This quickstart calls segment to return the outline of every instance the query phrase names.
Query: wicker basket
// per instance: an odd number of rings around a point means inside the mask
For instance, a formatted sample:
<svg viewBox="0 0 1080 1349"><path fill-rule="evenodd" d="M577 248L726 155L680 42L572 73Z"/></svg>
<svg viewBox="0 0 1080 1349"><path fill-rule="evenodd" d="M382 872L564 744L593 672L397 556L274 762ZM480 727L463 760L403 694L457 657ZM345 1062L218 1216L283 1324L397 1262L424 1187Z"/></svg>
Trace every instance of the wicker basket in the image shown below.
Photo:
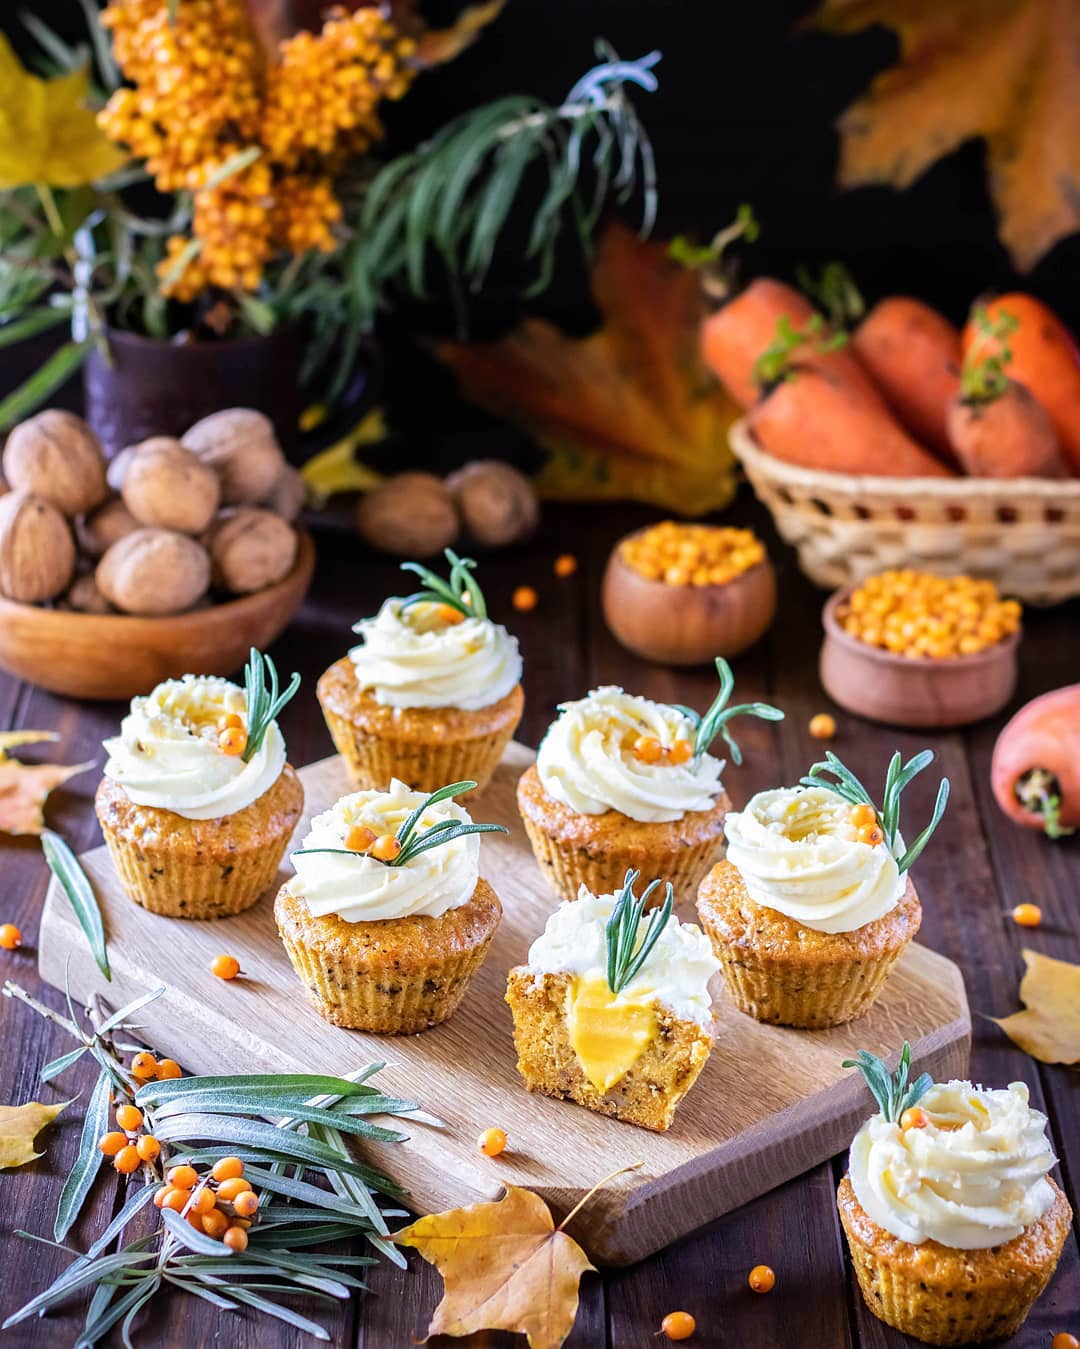
<svg viewBox="0 0 1080 1349"><path fill-rule="evenodd" d="M770 510L780 535L797 549L801 569L818 585L829 589L858 582L885 568L910 566L943 574L968 573L994 581L1003 592L1035 605L1051 605L1080 594L1080 480L863 477L797 467L762 452L742 420L731 426L730 443L760 499Z"/></svg>

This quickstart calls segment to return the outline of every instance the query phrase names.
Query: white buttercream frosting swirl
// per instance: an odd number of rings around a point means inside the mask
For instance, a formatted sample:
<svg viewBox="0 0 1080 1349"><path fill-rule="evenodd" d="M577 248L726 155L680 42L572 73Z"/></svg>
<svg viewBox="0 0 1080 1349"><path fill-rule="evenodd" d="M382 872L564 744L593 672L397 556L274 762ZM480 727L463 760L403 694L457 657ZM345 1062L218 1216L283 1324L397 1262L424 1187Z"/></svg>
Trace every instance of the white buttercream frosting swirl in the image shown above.
<svg viewBox="0 0 1080 1349"><path fill-rule="evenodd" d="M917 1103L930 1119L926 1126L903 1129L877 1115L866 1122L853 1141L849 1162L850 1181L860 1205L876 1224L901 1240L917 1245L929 1239L957 1249L986 1249L1012 1240L1050 1209L1055 1196L1046 1175L1056 1161L1045 1133L1046 1116L1030 1107L1027 1085L1017 1081L1002 1089L984 1089L965 1080L933 1085Z"/></svg>
<svg viewBox="0 0 1080 1349"><path fill-rule="evenodd" d="M297 873L287 888L304 901L316 918L334 914L348 922L383 920L414 916L438 917L469 902L477 886L480 835L469 833L421 853L403 865L390 865L361 853L292 853L291 861ZM396 833L408 815L428 798L428 793L413 791L395 778L387 791L365 790L341 797L330 809L314 818L300 849L342 849L353 826L366 826L378 836ZM470 815L452 800L443 800L427 808L416 825L419 832L447 819L469 823Z"/></svg>
<svg viewBox="0 0 1080 1349"><path fill-rule="evenodd" d="M376 616L359 621L353 629L363 640L349 652L360 688L370 690L378 703L401 708L433 708L452 707L470 711L487 707L505 698L521 680L522 664L517 641L505 628L485 618L467 617L457 622L447 622L439 604L423 601L402 609L401 598L386 599Z"/></svg>
<svg viewBox="0 0 1080 1349"><path fill-rule="evenodd" d="M672 914L640 970L633 977L619 995L629 1000L642 1001L652 998L682 1018L707 1026L712 1022L708 982L719 966L707 937L697 925L682 923ZM527 966L536 973L566 973L587 979L607 979L606 926L617 899L613 894L595 896L582 885L577 901L562 903L548 918L544 932L531 944Z"/></svg>
<svg viewBox="0 0 1080 1349"><path fill-rule="evenodd" d="M666 750L680 740L693 741L697 729L680 709L626 693L618 686L602 686L591 691L585 698L560 705L560 716L550 727L537 753L537 770L544 790L577 814L598 815L612 809L636 821L650 823L680 820L686 813L709 811L722 791L721 773L725 764L707 753L679 764L662 758L654 763L644 762L633 753L635 744L640 737L655 737Z"/></svg>
<svg viewBox="0 0 1080 1349"><path fill-rule="evenodd" d="M827 786L777 788L754 795L743 811L726 815L727 859L737 868L751 899L813 929L827 933L851 932L885 915L899 903L907 885L886 842L875 845L859 842L850 817L852 806Z"/></svg>
<svg viewBox="0 0 1080 1349"><path fill-rule="evenodd" d="M122 721L119 735L103 742L108 758L103 773L122 787L131 801L138 805L165 809L190 820L209 820L235 814L257 800L276 782L286 762L286 745L276 722L271 723L260 746L250 760L222 752L218 742L222 719L230 713L246 718L246 696L244 690L224 678L187 675L158 684L149 695L133 698L129 713Z"/></svg>

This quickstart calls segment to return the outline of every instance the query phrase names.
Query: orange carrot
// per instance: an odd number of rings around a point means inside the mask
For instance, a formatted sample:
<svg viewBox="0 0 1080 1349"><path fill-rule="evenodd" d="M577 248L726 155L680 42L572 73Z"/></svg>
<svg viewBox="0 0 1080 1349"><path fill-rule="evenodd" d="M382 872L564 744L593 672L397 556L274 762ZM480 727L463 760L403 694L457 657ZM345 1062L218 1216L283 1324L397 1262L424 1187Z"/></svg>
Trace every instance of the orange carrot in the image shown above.
<svg viewBox="0 0 1080 1349"><path fill-rule="evenodd" d="M1048 413L1065 460L1073 474L1080 475L1080 350L1069 331L1048 306L1027 293L1016 292L1001 295L984 306L991 321L1005 312L1017 320L1017 326L1009 340L1012 356L1009 375L1025 385ZM964 329L963 344L965 356L978 337L977 326L973 318Z"/></svg>
<svg viewBox="0 0 1080 1349"><path fill-rule="evenodd" d="M942 314L917 299L900 295L887 297L876 304L855 330L852 339L853 351L884 394L887 402L905 429L919 441L951 462L953 455L946 424L947 408L959 391L962 355L960 333Z"/></svg>
<svg viewBox="0 0 1080 1349"><path fill-rule="evenodd" d="M883 405L874 404L834 370L795 364L748 413L748 426L762 449L782 460L805 467L849 474L888 476L935 477L949 476L951 471L907 435Z"/></svg>
<svg viewBox="0 0 1080 1349"><path fill-rule="evenodd" d="M701 335L701 348L704 361L717 376L735 401L744 409L752 407L761 392L754 377L754 364L773 339L780 319L785 316L794 327L800 328L809 322L814 312L812 305L799 291L774 278L762 277L753 281L741 292L704 320Z"/></svg>

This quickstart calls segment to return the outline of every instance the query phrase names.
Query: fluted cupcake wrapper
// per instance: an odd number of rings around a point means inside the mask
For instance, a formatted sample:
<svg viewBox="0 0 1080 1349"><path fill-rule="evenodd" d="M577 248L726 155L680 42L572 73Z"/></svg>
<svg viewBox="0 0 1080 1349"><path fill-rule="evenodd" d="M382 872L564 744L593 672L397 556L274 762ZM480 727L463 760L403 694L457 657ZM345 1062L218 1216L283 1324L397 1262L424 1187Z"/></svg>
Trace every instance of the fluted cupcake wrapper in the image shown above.
<svg viewBox="0 0 1080 1349"><path fill-rule="evenodd" d="M550 884L563 900L577 900L581 884L596 895L616 893L622 888L628 868L638 870L646 883L657 877L672 884L677 898L692 899L700 884L723 852L723 844L715 839L709 839L697 845L686 845L673 852L650 853L644 848L615 850L598 855L594 852L566 845L543 830L526 814L522 814L524 827L535 856ZM664 897L660 894L655 898L658 904Z"/></svg>
<svg viewBox="0 0 1080 1349"><path fill-rule="evenodd" d="M480 790L489 782L512 736L517 722L511 723L501 730L474 738L427 744L382 733L370 733L323 704L323 712L336 749L345 761L351 778L358 788L384 790L395 776L417 791L434 791L452 782L474 779Z"/></svg>
<svg viewBox="0 0 1080 1349"><path fill-rule="evenodd" d="M274 886L291 831L287 829L261 847L230 855L227 862L192 858L167 850L135 846L111 829L107 821L101 820L103 834L115 868L128 897L148 911L167 917L200 920L229 917L246 910Z"/></svg>

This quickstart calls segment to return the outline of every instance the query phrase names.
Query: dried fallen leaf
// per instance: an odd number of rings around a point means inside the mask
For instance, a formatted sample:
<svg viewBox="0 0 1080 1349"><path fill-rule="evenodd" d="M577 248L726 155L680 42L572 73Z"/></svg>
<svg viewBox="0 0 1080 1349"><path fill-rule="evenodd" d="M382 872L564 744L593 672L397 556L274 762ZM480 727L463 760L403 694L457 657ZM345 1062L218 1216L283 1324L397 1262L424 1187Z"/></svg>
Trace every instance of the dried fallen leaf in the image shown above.
<svg viewBox="0 0 1080 1349"><path fill-rule="evenodd" d="M34 1150L33 1143L38 1133L62 1111L67 1103L46 1106L36 1102L30 1102L20 1106L0 1106L0 1169L18 1167L44 1154Z"/></svg>
<svg viewBox="0 0 1080 1349"><path fill-rule="evenodd" d="M1072 1065L1080 1064L1080 965L1053 959L1028 949L1022 951L1027 968L1019 987L1019 997L1026 1009L1004 1018L992 1018L1019 1047L1040 1061Z"/></svg>
<svg viewBox="0 0 1080 1349"><path fill-rule="evenodd" d="M466 396L487 410L522 426L551 456L537 483L543 493L558 499L637 499L689 514L702 514L728 504L734 491L733 462L726 434L738 411L703 365L699 350L702 298L698 275L671 260L665 245L643 241L621 224L611 224L601 238L592 275L592 292L605 321L599 330L584 338L569 337L547 321L531 318L504 339L490 344L441 344L438 355L456 372Z"/></svg>
<svg viewBox="0 0 1080 1349"><path fill-rule="evenodd" d="M92 762L72 766L47 764L27 765L9 757L7 750L20 745L58 739L56 733L40 731L0 732L0 832L16 835L39 835L45 826L43 808L50 792L70 778L93 767Z"/></svg>
<svg viewBox="0 0 1080 1349"><path fill-rule="evenodd" d="M984 137L991 193L999 214L1001 237L1019 267L1028 269L1059 239L1080 229L1080 91L1075 74L1080 58L1080 5L1035 0L824 0L807 23L834 33L856 33L876 23L893 29L899 38L900 62L877 76L866 93L843 113L838 124L842 139L839 178L844 187L885 182L903 190L932 164L973 137Z"/></svg>
<svg viewBox="0 0 1080 1349"><path fill-rule="evenodd" d="M444 1295L428 1326L428 1337L438 1334L461 1336L485 1329L502 1329L527 1335L530 1349L558 1349L570 1333L577 1313L581 1274L594 1268L582 1248L554 1224L548 1206L533 1192L507 1184L505 1198L424 1217L392 1236L397 1244L414 1248L439 1270L444 1280Z"/></svg>

